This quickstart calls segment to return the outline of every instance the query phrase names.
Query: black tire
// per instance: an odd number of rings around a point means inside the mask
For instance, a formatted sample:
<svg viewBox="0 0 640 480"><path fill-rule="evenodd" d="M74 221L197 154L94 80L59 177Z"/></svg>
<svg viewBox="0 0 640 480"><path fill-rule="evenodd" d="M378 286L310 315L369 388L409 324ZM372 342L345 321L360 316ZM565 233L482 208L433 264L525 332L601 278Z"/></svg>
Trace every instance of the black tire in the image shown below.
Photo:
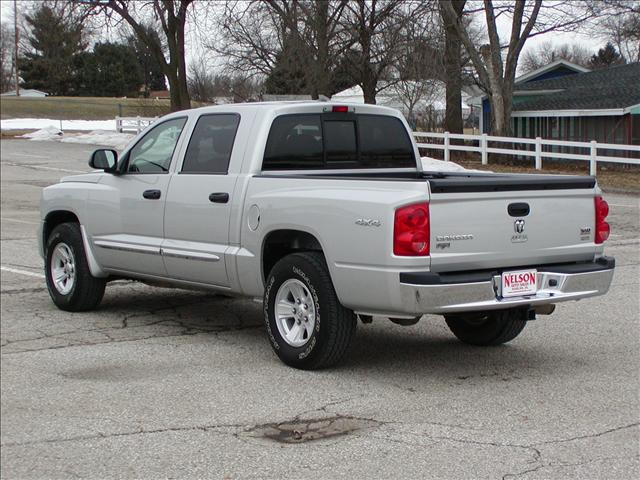
<svg viewBox="0 0 640 480"><path fill-rule="evenodd" d="M445 315L445 321L452 332L461 342L476 346L497 346L508 342L516 338L523 330L527 322L527 309L510 309L496 311Z"/></svg>
<svg viewBox="0 0 640 480"><path fill-rule="evenodd" d="M265 320L268 336L273 349L280 359L286 364L293 367L306 370L325 368L336 364L342 359L348 350L355 333L357 322L354 313L340 304L334 289L323 254L317 252L293 253L281 259L272 269L267 279L263 303ZM291 346L281 335L276 322L275 307L277 293L282 285L290 279L298 280L304 284L313 299L316 312L316 322L311 335L306 339L306 343L299 347Z"/></svg>
<svg viewBox="0 0 640 480"><path fill-rule="evenodd" d="M106 279L93 277L90 272L82 239L80 228L77 223L63 223L54 228L46 242L45 274L48 291L54 303L59 309L72 312L92 310L98 306L102 299L105 291ZM56 249L61 244L65 244L73 253L75 278L73 284L68 292L61 293L54 284L52 268L52 257Z"/></svg>

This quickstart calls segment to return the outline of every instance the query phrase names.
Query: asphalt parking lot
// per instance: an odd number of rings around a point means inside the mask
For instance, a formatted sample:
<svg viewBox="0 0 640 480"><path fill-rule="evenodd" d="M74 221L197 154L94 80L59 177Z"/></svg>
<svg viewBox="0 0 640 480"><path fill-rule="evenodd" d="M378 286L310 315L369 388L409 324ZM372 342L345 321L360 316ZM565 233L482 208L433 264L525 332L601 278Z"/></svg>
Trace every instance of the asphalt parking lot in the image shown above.
<svg viewBox="0 0 640 480"><path fill-rule="evenodd" d="M56 310L46 292L35 236L40 190L65 175L83 171L92 146L3 139L1 145L1 478L330 478L578 478L627 479L640 477L640 267L640 198L618 194L605 195L611 206L612 236L606 251L618 259L614 282L608 296L559 305L554 315L531 322L520 337L506 346L488 349L471 348L456 341L440 317L427 316L414 327L400 327L377 317L371 325L360 325L353 350L343 367L319 372L296 371L281 364L271 350L262 326L261 306L255 302L186 291L154 288L126 280L110 284L100 310L76 315Z"/></svg>

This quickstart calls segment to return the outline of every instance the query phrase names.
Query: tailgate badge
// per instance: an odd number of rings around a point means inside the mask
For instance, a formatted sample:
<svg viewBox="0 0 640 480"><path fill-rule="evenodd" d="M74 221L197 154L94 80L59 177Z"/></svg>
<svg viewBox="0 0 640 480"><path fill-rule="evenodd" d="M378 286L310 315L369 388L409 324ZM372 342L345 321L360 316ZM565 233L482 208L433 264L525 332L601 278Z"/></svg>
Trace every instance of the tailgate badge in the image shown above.
<svg viewBox="0 0 640 480"><path fill-rule="evenodd" d="M360 218L355 221L355 225L365 226L381 227L381 221L377 219L361 218Z"/></svg>
<svg viewBox="0 0 640 480"><path fill-rule="evenodd" d="M514 228L515 234L511 238L511 243L522 243L528 241L528 236L524 233L525 225L525 219L518 219L514 221Z"/></svg>
<svg viewBox="0 0 640 480"><path fill-rule="evenodd" d="M591 227L581 227L580 230L580 240L583 241L588 241L591 237Z"/></svg>

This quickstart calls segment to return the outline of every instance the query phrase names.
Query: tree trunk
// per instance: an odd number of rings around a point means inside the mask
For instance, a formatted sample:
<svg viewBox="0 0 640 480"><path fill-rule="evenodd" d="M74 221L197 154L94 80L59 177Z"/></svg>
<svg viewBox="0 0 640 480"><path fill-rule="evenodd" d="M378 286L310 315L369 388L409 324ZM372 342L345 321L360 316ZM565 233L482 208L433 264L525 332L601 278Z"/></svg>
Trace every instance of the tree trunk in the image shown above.
<svg viewBox="0 0 640 480"><path fill-rule="evenodd" d="M317 41L317 52L316 71L314 81L315 87L316 99L320 95L324 95L330 98L329 85L329 78L328 51L329 47L328 42L328 2L320 1L316 3L315 17Z"/></svg>
<svg viewBox="0 0 640 480"><path fill-rule="evenodd" d="M364 101L367 104L371 104L376 105L376 79L370 75L366 75L362 81L361 87L363 91Z"/></svg>
<svg viewBox="0 0 640 480"><path fill-rule="evenodd" d="M461 57L461 42L455 26L443 16L445 27L445 52L444 56L445 64L446 88L446 104L444 129L452 133L463 133L462 102L462 78L461 74L462 67L460 59ZM465 6L466 0L452 0L451 3L459 19Z"/></svg>
<svg viewBox="0 0 640 480"><path fill-rule="evenodd" d="M165 69L165 74L168 80L170 97L170 108L172 112L183 110L191 108L190 98L188 93L186 79L185 77L179 75L177 69L166 71Z"/></svg>

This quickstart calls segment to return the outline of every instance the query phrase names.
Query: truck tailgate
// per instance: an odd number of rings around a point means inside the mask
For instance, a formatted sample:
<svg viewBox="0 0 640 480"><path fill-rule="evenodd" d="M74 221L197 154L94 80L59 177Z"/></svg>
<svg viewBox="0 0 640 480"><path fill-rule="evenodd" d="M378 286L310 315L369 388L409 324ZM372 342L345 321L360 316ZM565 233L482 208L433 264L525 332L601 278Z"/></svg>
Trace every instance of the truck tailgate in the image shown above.
<svg viewBox="0 0 640 480"><path fill-rule="evenodd" d="M553 180L544 182L545 176L531 176L522 182L513 177L490 181L430 181L431 270L436 272L539 265L593 260L600 246L594 244L594 208L595 183L591 177L568 177L554 176ZM563 184L561 179L570 180Z"/></svg>

